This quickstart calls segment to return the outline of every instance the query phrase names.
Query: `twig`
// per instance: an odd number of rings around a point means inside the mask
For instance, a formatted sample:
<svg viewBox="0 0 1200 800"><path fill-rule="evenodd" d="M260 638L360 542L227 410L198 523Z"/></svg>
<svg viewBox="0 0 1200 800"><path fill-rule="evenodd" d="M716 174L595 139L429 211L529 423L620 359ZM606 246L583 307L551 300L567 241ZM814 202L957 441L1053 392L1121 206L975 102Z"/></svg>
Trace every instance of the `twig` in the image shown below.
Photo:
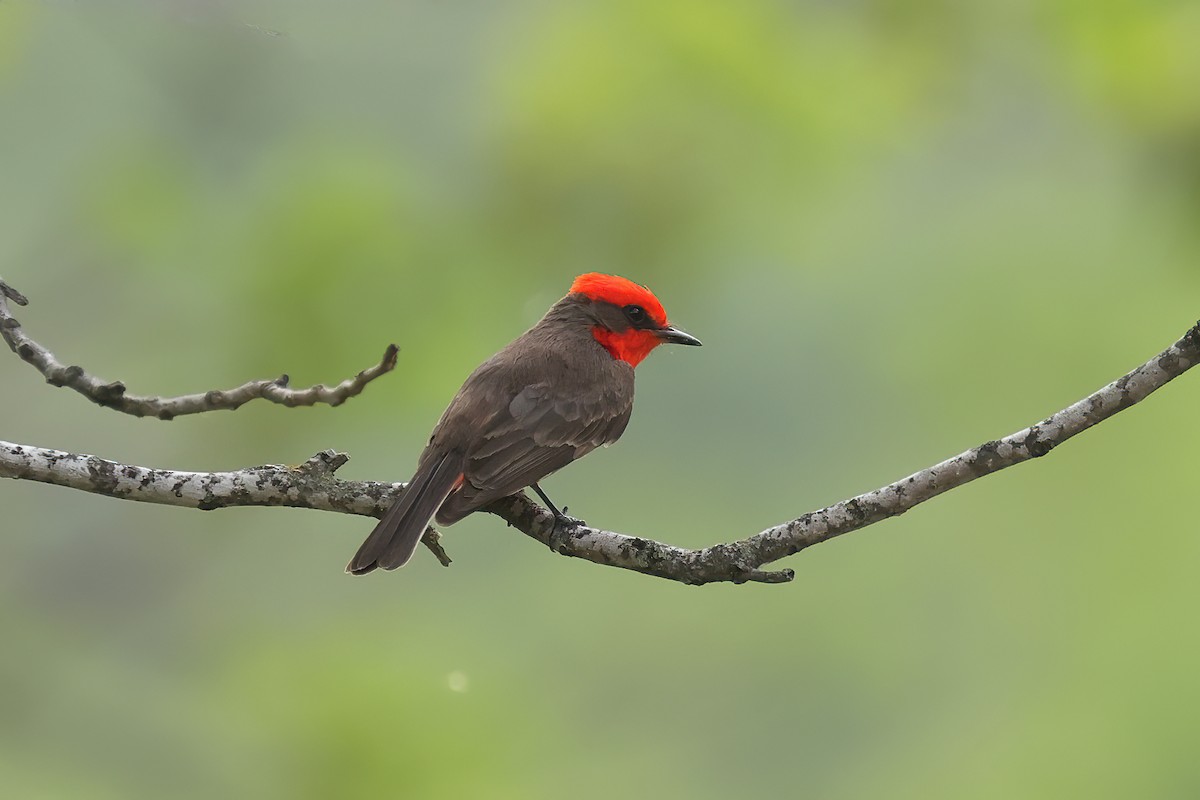
<svg viewBox="0 0 1200 800"><path fill-rule="evenodd" d="M165 421L179 416L218 410L234 410L254 399L261 398L286 406L310 406L322 403L336 406L361 393L367 384L395 368L398 352L396 345L389 344L380 362L333 387L321 383L305 389L289 389L289 375L273 379L251 381L229 390L216 390L170 398L130 395L122 381L105 382L78 366L65 366L46 348L27 335L8 307L7 299L23 306L29 303L26 298L0 279L0 335L17 355L40 371L50 385L72 388L96 404L138 417L154 417Z"/></svg>
<svg viewBox="0 0 1200 800"><path fill-rule="evenodd" d="M1200 326L1199 322L1174 345L1145 364L1089 396L1038 423L999 440L990 441L894 483L797 518L740 541L693 550L585 526L565 530L555 527L553 514L519 494L501 500L485 509L558 553L690 584L724 581L782 583L793 579L793 570L763 570L763 566L831 538L898 515L924 501L983 476L1044 455L1063 442L1140 401L1200 361ZM347 458L326 450L298 468L268 466L223 473L172 472L124 465L98 458L0 442L0 476L57 484L113 497L207 509L243 505L282 505L380 517L399 484L341 481L332 474Z"/></svg>

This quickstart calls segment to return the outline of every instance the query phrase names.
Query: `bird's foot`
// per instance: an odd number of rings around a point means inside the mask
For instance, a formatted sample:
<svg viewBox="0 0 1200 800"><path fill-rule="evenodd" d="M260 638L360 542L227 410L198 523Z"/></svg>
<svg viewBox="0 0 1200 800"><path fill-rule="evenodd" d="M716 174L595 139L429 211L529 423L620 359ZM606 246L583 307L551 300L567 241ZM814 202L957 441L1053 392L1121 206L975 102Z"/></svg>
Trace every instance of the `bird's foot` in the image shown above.
<svg viewBox="0 0 1200 800"><path fill-rule="evenodd" d="M566 507L560 512L554 509L554 524L549 536L548 543L550 549L561 554L567 552L567 544L572 533L579 528L587 526L584 521L566 514Z"/></svg>
<svg viewBox="0 0 1200 800"><path fill-rule="evenodd" d="M572 529L580 527L586 527L586 523L584 520L567 515L568 509L565 505L560 512L555 509L555 527L558 528Z"/></svg>
<svg viewBox="0 0 1200 800"><path fill-rule="evenodd" d="M562 527L568 529L586 525L582 520L571 517L566 514L568 508L564 505L561 511L558 508L542 490L539 485L535 482L531 487L555 517L555 529Z"/></svg>

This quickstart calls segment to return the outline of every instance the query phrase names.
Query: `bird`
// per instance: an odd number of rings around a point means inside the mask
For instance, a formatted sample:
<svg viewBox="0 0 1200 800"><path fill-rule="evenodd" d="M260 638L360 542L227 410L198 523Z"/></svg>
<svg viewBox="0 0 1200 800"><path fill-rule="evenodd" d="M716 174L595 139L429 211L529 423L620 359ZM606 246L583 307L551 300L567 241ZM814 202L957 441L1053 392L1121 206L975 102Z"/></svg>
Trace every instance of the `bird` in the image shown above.
<svg viewBox="0 0 1200 800"><path fill-rule="evenodd" d="M579 525L556 506L539 487L539 481L577 459L620 438L630 420L634 393L634 368L662 343L701 346L700 340L670 323L661 303L649 289L623 277L593 272L577 276L567 293L537 323L474 370L443 412L418 460L415 473L349 562L346 571L354 575L399 568L409 561L430 521L447 526L500 498L531 487L554 514L556 524Z"/></svg>

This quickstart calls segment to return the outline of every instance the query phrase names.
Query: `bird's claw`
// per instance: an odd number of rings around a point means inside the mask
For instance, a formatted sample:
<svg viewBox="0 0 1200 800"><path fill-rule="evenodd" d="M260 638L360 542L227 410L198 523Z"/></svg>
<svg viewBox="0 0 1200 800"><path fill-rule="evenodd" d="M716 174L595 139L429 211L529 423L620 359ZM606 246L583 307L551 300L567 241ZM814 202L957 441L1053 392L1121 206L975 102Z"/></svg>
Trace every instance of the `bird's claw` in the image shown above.
<svg viewBox="0 0 1200 800"><path fill-rule="evenodd" d="M554 524L549 537L549 545L552 550L561 554L566 552L566 545L571 533L581 527L585 527L586 523L582 520L560 512L554 515Z"/></svg>
<svg viewBox="0 0 1200 800"><path fill-rule="evenodd" d="M568 530L580 527L586 527L586 522L581 519L570 516L566 514L567 509L565 506L560 514L555 515L555 528L562 528Z"/></svg>

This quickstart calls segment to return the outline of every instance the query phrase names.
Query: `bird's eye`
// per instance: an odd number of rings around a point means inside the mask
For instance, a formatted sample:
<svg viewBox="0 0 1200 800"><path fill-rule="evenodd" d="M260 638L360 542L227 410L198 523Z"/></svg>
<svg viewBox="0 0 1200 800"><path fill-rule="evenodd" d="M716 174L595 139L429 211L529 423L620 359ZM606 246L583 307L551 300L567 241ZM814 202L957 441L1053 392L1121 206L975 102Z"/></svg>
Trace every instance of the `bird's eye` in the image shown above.
<svg viewBox="0 0 1200 800"><path fill-rule="evenodd" d="M627 318L635 325L641 324L646 321L647 315L644 309L637 305L626 305L623 310Z"/></svg>

